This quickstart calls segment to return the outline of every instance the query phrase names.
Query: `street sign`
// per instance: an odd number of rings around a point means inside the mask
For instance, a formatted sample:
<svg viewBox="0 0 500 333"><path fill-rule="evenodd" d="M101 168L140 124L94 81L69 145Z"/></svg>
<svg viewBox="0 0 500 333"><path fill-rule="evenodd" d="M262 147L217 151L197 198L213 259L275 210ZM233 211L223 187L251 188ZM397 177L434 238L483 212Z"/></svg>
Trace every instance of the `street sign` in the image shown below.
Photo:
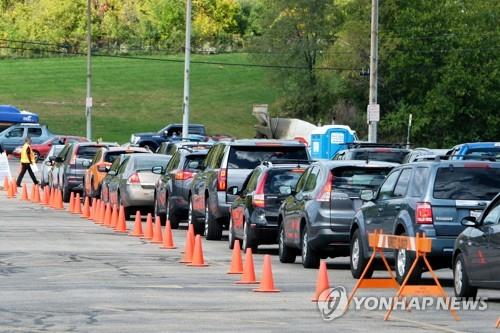
<svg viewBox="0 0 500 333"><path fill-rule="evenodd" d="M86 106L87 108L91 108L93 105L93 98L91 97L87 97L86 100Z"/></svg>
<svg viewBox="0 0 500 333"><path fill-rule="evenodd" d="M380 105L378 104L369 104L367 107L367 121L370 122L379 122L380 120Z"/></svg>

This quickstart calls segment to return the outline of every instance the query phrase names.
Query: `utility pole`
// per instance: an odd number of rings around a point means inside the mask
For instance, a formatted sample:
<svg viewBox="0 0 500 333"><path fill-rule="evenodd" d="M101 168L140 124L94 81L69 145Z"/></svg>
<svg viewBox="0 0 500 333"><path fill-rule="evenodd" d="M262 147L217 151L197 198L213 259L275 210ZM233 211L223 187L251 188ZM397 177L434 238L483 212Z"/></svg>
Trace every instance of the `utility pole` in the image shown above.
<svg viewBox="0 0 500 333"><path fill-rule="evenodd" d="M87 0L87 84L86 107L86 136L88 140L92 140L92 109L93 103L91 89L92 70L91 57L92 46L91 15L91 0Z"/></svg>
<svg viewBox="0 0 500 333"><path fill-rule="evenodd" d="M370 60L370 72L369 95L369 103L367 113L367 118L369 127L368 130L368 138L370 143L377 143L377 124L380 119L380 108L377 102L377 93L378 85L377 87L378 73L378 0L372 0L371 23L371 37Z"/></svg>
<svg viewBox="0 0 500 333"><path fill-rule="evenodd" d="M189 121L190 89L190 65L191 43L191 0L186 0L186 16L185 49L185 58L184 81L184 87L183 110L183 118L182 139L187 139L189 132Z"/></svg>

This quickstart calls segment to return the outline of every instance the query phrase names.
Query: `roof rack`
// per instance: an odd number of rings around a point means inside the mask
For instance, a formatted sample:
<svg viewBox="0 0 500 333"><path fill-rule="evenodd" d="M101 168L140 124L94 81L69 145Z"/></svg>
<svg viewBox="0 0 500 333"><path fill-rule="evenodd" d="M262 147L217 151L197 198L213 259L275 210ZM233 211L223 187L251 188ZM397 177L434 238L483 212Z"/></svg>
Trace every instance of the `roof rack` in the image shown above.
<svg viewBox="0 0 500 333"><path fill-rule="evenodd" d="M464 157L460 160L465 161L463 160L472 161L487 161L496 162L497 160L498 159L494 156L490 155L483 155L479 156L475 155L451 155L453 156L447 155L420 155L415 158L414 162L423 161L438 161L459 160L455 157Z"/></svg>
<svg viewBox="0 0 500 333"><path fill-rule="evenodd" d="M356 142L352 143L347 143L347 146L349 149L354 148L406 148L406 144L393 144L377 143L359 142Z"/></svg>
<svg viewBox="0 0 500 333"><path fill-rule="evenodd" d="M263 161L260 163L263 165L270 167L277 164L295 164L299 165L302 164L306 164L308 165L312 163L314 161L313 160L293 159L272 159L271 157L271 159Z"/></svg>

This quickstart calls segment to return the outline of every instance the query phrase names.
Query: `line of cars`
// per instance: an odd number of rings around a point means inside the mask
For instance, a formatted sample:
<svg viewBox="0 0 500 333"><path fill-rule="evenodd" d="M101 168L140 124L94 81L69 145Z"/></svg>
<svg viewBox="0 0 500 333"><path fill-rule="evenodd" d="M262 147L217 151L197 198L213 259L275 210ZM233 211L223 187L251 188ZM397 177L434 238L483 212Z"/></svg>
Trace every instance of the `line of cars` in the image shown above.
<svg viewBox="0 0 500 333"><path fill-rule="evenodd" d="M349 256L352 276L358 278L365 266L370 253L366 234L376 229L383 229L385 233L413 236L420 231L433 239L433 250L429 257L434 268L453 267L457 295L472 295L480 287L500 287L497 274L492 267L500 267L498 237L500 223L497 209L485 208L500 191L500 165L498 161L500 144L461 144L442 156L442 151L374 146L353 146L331 161L311 161L306 145L293 141L271 140L231 140L220 142L173 142L155 155L146 147L120 147L115 144L75 143L66 145L57 157L49 157L53 170L71 170L70 163L74 162L81 186L73 186L66 191L82 191L84 196L98 197L106 202L125 205L127 217L137 209L154 213L164 224L167 218L176 229L183 220L194 226L195 232L211 240L221 240L224 230L228 230L228 244L231 249L236 239L240 239L245 249L267 244L278 244L280 262L293 263L299 255L305 268L317 268L321 258ZM413 258L411 252L399 251L388 255L393 261L398 281L405 277ZM63 187L70 181L52 176L49 185ZM414 281L419 280L423 270L419 267L410 278ZM477 273L477 265L481 265L482 279ZM89 153L79 154L81 148Z"/></svg>

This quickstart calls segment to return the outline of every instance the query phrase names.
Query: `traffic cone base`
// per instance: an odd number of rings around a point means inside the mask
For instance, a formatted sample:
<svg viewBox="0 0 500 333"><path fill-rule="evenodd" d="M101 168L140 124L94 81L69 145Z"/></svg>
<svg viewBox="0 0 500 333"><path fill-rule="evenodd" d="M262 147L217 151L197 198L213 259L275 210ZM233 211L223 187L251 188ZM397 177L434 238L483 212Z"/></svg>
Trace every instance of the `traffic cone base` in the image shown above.
<svg viewBox="0 0 500 333"><path fill-rule="evenodd" d="M240 243L238 239L236 239L234 243L230 269L227 273L228 274L242 274L243 272L243 266L242 262L241 253Z"/></svg>
<svg viewBox="0 0 500 333"><path fill-rule="evenodd" d="M142 228L142 218L139 210L138 212L137 210L135 218L134 227L133 231L130 233L129 234L130 236L141 237L144 235Z"/></svg>
<svg viewBox="0 0 500 333"><path fill-rule="evenodd" d="M259 287L260 288L254 289L252 290L255 292L265 292L269 293L274 292L280 292L280 290L275 288L274 285L273 277L271 260L271 256L269 255L265 255L261 280Z"/></svg>
<svg viewBox="0 0 500 333"><path fill-rule="evenodd" d="M200 235L197 235L195 239L195 243L194 247L193 254L192 262L187 264L187 266L196 267L205 267L209 265L205 263L203 254L202 245L202 240Z"/></svg>
<svg viewBox="0 0 500 333"><path fill-rule="evenodd" d="M329 297L324 295L329 295L329 293L324 293L325 290L329 290L330 289L327 268L326 263L323 259L320 264L316 285L316 289L315 294L312 299L313 302L324 301L328 301Z"/></svg>

